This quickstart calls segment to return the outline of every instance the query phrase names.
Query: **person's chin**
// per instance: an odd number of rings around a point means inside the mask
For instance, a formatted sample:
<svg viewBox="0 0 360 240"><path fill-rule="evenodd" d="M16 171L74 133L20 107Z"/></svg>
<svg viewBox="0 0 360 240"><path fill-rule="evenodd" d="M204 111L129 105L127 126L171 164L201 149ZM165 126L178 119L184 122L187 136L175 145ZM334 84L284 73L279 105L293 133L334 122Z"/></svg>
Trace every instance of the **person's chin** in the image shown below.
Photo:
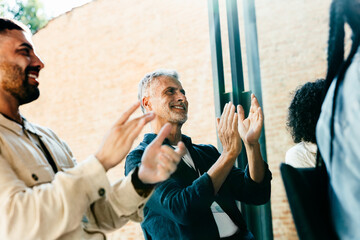
<svg viewBox="0 0 360 240"><path fill-rule="evenodd" d="M34 101L38 99L40 95L40 92L38 88L36 87L34 87L34 90L33 88L30 94L29 94L25 97L20 99L20 101L19 101L21 105L29 103Z"/></svg>

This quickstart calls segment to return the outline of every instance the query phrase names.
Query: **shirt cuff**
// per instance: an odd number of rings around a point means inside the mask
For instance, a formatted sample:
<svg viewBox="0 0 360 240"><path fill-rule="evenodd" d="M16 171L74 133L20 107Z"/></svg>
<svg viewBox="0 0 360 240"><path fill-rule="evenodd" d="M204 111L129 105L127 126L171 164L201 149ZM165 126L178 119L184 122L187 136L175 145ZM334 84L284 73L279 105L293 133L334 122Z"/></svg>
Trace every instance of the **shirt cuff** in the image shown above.
<svg viewBox="0 0 360 240"><path fill-rule="evenodd" d="M139 166L135 167L134 171L132 174L132 179L131 177L132 183L133 185L138 194L143 197L146 197L151 193L155 186L155 184L146 184L142 182L139 178L138 174L139 168Z"/></svg>
<svg viewBox="0 0 360 240"><path fill-rule="evenodd" d="M268 168L268 165L265 161L264 164L264 177L262 181L263 182L258 183L254 181L251 179L248 165L246 166L245 171L245 181L249 184L255 187L259 186L258 187L269 184L272 178L272 175Z"/></svg>
<svg viewBox="0 0 360 240"><path fill-rule="evenodd" d="M142 215L142 210L145 204L151 195L152 195L153 191L147 197L143 197L138 194L133 185L132 180L132 176L134 173L134 169L125 177L120 180L114 184L112 188L112 192L107 196L115 212L119 215L130 215L139 210Z"/></svg>

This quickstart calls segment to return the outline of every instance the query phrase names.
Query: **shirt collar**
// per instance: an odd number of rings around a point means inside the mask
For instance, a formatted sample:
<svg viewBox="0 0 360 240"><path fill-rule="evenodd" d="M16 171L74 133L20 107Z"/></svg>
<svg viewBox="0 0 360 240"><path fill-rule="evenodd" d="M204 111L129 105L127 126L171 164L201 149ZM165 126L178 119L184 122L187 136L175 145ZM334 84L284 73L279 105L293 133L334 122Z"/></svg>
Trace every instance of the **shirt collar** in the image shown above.
<svg viewBox="0 0 360 240"><path fill-rule="evenodd" d="M23 134L23 129L22 125L5 117L3 114L0 114L0 125L10 130L16 134L20 136Z"/></svg>
<svg viewBox="0 0 360 240"><path fill-rule="evenodd" d="M21 116L23 120L23 125L20 124L3 116L4 115L0 114L0 126L2 126L10 130L16 134L20 136L23 135L23 131L25 128L25 130L34 134L38 134L36 130L30 122L28 122L25 118Z"/></svg>
<svg viewBox="0 0 360 240"><path fill-rule="evenodd" d="M40 136L39 132L36 129L33 124L29 122L23 117L22 116L23 120L23 126L26 131L33 133L33 134L38 135Z"/></svg>

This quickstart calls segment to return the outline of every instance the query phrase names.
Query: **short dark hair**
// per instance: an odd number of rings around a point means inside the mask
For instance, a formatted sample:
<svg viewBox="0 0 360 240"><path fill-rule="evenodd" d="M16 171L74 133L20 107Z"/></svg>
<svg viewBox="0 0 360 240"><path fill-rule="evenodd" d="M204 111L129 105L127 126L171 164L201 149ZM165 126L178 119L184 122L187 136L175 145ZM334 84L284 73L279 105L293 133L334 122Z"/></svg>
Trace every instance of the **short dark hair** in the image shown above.
<svg viewBox="0 0 360 240"><path fill-rule="evenodd" d="M309 82L301 86L297 87L293 98L288 109L288 113L287 126L292 136L294 142L298 143L302 141L316 143L315 131L317 122L321 112L322 98L322 93L326 87L326 83L324 79L319 79L314 82Z"/></svg>
<svg viewBox="0 0 360 240"><path fill-rule="evenodd" d="M12 19L4 18L1 17L0 20L0 33L2 33L8 30L18 30L22 31L29 32L29 29L23 24L17 21Z"/></svg>

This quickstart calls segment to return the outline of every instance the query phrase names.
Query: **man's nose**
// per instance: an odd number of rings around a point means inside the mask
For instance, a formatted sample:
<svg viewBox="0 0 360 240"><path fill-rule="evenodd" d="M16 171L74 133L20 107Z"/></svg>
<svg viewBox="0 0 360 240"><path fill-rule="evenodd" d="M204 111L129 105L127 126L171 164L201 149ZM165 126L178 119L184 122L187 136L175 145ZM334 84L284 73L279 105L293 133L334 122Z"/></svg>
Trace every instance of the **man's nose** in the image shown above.
<svg viewBox="0 0 360 240"><path fill-rule="evenodd" d="M178 91L177 97L177 101L181 101L185 102L186 101L186 97L183 93L179 92Z"/></svg>
<svg viewBox="0 0 360 240"><path fill-rule="evenodd" d="M31 65L33 66L37 66L41 69L40 70L45 66L43 61L35 54L34 54L32 58L32 62Z"/></svg>

